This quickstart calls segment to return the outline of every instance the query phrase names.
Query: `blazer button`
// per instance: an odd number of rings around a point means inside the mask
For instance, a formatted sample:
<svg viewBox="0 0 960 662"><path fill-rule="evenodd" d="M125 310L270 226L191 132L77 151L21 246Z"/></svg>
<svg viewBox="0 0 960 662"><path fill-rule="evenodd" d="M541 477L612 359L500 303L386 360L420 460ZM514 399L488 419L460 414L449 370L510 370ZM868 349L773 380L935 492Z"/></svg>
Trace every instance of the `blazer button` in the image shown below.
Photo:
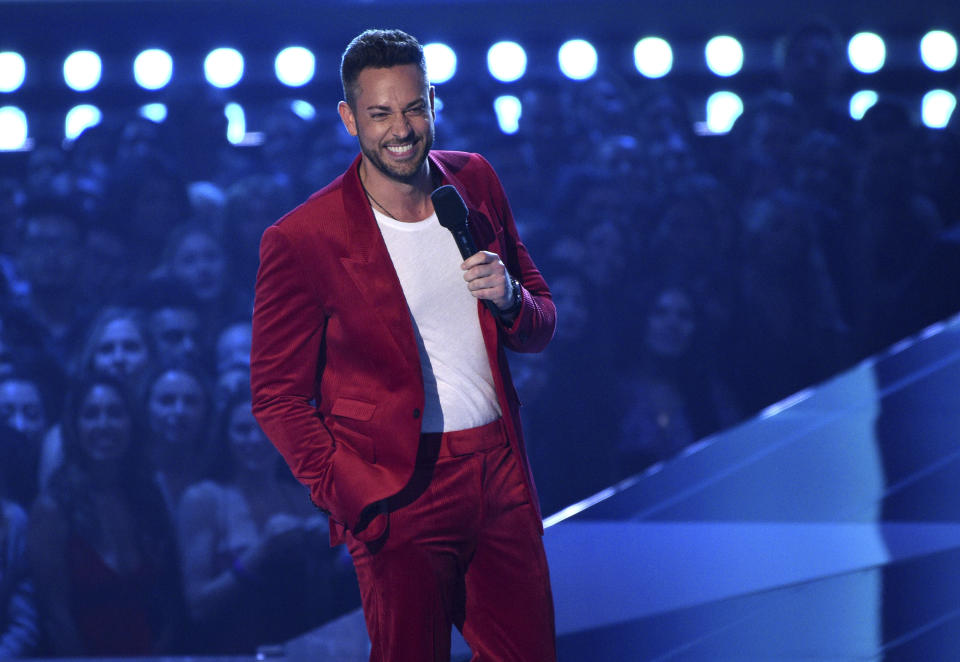
<svg viewBox="0 0 960 662"><path fill-rule="evenodd" d="M415 419L419 419L420 415L420 410L417 408L416 407L413 411L413 418Z"/></svg>

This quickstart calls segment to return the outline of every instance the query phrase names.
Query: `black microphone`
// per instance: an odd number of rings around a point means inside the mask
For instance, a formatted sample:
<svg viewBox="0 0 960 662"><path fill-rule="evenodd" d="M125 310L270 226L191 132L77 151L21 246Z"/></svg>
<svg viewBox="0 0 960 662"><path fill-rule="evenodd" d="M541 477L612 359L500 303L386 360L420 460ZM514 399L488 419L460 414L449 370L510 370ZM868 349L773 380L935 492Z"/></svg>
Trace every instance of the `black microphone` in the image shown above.
<svg viewBox="0 0 960 662"><path fill-rule="evenodd" d="M431 195L432 202L440 224L442 226L450 231L464 260L475 254L478 250L469 230L468 221L468 210L462 198L453 185L444 185L433 191ZM496 316L500 316L500 311L493 302L487 299L482 299L485 305Z"/></svg>

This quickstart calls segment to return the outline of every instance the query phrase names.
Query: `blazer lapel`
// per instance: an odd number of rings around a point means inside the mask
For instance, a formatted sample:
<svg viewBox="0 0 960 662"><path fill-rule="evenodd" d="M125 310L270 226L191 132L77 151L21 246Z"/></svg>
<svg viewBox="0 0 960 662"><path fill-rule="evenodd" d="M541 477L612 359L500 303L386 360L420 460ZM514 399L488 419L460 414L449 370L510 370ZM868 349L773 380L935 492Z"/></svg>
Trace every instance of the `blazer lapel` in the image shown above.
<svg viewBox="0 0 960 662"><path fill-rule="evenodd" d="M419 354L410 315L399 280L369 204L361 187L357 171L359 156L345 175L343 181L343 196L345 212L350 221L350 242L352 257L341 257L342 265L361 293L369 309L389 331L401 354L419 367Z"/></svg>

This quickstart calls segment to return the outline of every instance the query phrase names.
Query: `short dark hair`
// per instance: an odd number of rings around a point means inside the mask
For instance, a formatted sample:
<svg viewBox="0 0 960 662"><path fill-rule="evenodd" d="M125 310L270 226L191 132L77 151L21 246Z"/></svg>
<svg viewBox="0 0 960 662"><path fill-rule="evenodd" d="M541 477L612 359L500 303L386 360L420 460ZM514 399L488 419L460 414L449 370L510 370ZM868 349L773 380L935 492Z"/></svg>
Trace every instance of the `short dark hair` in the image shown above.
<svg viewBox="0 0 960 662"><path fill-rule="evenodd" d="M355 85L359 75L365 68L387 68L400 65L415 64L426 78L426 65L422 46L414 37L400 30L369 29L360 34L351 41L343 53L340 70L345 100L351 107L355 107L356 90Z"/></svg>

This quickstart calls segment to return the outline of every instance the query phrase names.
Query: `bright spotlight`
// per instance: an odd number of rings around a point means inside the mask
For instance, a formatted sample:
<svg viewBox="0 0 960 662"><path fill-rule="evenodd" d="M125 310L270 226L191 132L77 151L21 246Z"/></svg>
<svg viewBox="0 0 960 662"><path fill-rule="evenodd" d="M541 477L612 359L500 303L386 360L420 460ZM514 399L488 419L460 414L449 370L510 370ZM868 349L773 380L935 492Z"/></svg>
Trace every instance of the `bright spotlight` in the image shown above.
<svg viewBox="0 0 960 662"><path fill-rule="evenodd" d="M93 51L76 51L68 56L64 61L63 70L64 80L71 89L79 92L91 90L100 82L102 71L102 65L100 57Z"/></svg>
<svg viewBox="0 0 960 662"><path fill-rule="evenodd" d="M26 69L24 58L19 53L13 52L0 52L0 92L8 93L16 91L23 83L25 79Z"/></svg>
<svg viewBox="0 0 960 662"><path fill-rule="evenodd" d="M922 121L927 127L935 129L941 129L947 126L956 107L956 98L953 94L945 90L940 89L933 90L925 94L922 101L921 112Z"/></svg>
<svg viewBox="0 0 960 662"><path fill-rule="evenodd" d="M584 80L593 76L597 70L598 56L594 47L587 41L580 39L566 41L560 48L558 54L559 65L563 74L572 80Z"/></svg>
<svg viewBox="0 0 960 662"><path fill-rule="evenodd" d="M140 116L156 123L162 123L166 119L168 111L166 105L162 103L149 103L140 107L139 112Z"/></svg>
<svg viewBox="0 0 960 662"><path fill-rule="evenodd" d="M26 145L28 136L28 126L26 116L22 110L13 106L0 107L0 151L14 151L23 149Z"/></svg>
<svg viewBox="0 0 960 662"><path fill-rule="evenodd" d="M227 138L230 143L234 144L238 144L242 142L246 134L246 128L245 113L243 107L236 103L227 103L224 109L224 114L228 122L227 131Z"/></svg>
<svg viewBox="0 0 960 662"><path fill-rule="evenodd" d="M441 43L429 43L423 46L429 82L436 84L441 84L447 82L455 75L457 67L457 58L455 53L448 45Z"/></svg>
<svg viewBox="0 0 960 662"><path fill-rule="evenodd" d="M869 74L879 71L885 65L886 51L883 39L875 33L861 32L851 38L848 45L848 53L849 61L856 70L862 73Z"/></svg>
<svg viewBox="0 0 960 662"><path fill-rule="evenodd" d="M487 55L487 61L488 69L493 77L502 82L513 82L520 79L525 73L527 65L527 57L524 49L517 42L507 41L500 41L489 48Z"/></svg>
<svg viewBox="0 0 960 662"><path fill-rule="evenodd" d="M244 70L244 58L237 50L230 48L219 48L210 52L204 60L204 71L207 81L212 85L219 88L228 88L234 86L241 80Z"/></svg>
<svg viewBox="0 0 960 662"><path fill-rule="evenodd" d="M705 57L708 68L716 75L724 77L732 76L740 72L743 66L744 56L742 46L738 40L730 36L718 36L709 40L705 49Z"/></svg>
<svg viewBox="0 0 960 662"><path fill-rule="evenodd" d="M316 108L310 103L304 100L293 100L290 104L291 111L304 120L309 121L313 120L316 116Z"/></svg>
<svg viewBox="0 0 960 662"><path fill-rule="evenodd" d="M731 92L721 91L713 94L709 97L706 106L706 124L712 134L724 134L730 131L741 114L744 108L743 103L739 96Z"/></svg>
<svg viewBox="0 0 960 662"><path fill-rule="evenodd" d="M173 62L171 56L165 51L158 49L149 49L143 51L135 58L133 67L135 80L143 89L156 90L164 87L172 80L173 70Z"/></svg>
<svg viewBox="0 0 960 662"><path fill-rule="evenodd" d="M851 118L858 121L862 119L868 110L878 102L878 93L872 90L861 90L852 95L849 104L849 113Z"/></svg>
<svg viewBox="0 0 960 662"><path fill-rule="evenodd" d="M647 37L637 42L634 49L634 63L639 73L648 78L661 78L671 71L673 63L673 54L669 43L664 39L656 37Z"/></svg>
<svg viewBox="0 0 960 662"><path fill-rule="evenodd" d="M950 69L957 63L958 49L956 39L948 32L938 30L928 32L922 39L920 45L920 52L923 63L933 71L945 71Z"/></svg>
<svg viewBox="0 0 960 662"><path fill-rule="evenodd" d="M65 120L65 138L68 140L74 140L86 129L98 125L102 118L102 112L95 106L87 104L83 104L74 107L67 112Z"/></svg>
<svg viewBox="0 0 960 662"><path fill-rule="evenodd" d="M519 121L522 114L522 103L517 97L509 95L505 95L497 98L494 103L494 107L498 121L499 127L504 134L513 134L517 132L519 128Z"/></svg>
<svg viewBox="0 0 960 662"><path fill-rule="evenodd" d="M280 82L290 87L299 87L305 85L313 79L315 72L315 55L304 47L295 46L283 49L275 58L275 73Z"/></svg>

